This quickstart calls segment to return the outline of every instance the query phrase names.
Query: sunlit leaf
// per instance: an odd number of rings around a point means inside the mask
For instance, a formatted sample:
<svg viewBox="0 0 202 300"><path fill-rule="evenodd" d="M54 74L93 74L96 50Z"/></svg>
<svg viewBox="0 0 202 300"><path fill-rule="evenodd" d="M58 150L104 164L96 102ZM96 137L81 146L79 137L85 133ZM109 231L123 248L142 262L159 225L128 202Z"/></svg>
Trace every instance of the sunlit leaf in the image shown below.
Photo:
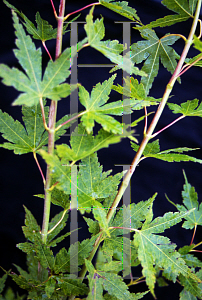
<svg viewBox="0 0 202 300"><path fill-rule="evenodd" d="M164 232L164 230L178 223L191 212L187 211L182 213L174 213L170 212L161 217L155 219L151 222L145 222L141 230L136 231L134 238L134 244L138 249L138 257L141 262L143 269L143 274L146 278L146 282L152 293L154 296L154 287L156 280L156 272L154 267L154 263L155 264L164 270L163 273L168 279L175 282L178 275L181 274L186 277L192 277L195 283L200 281L191 271L188 267L183 259L180 255L175 249L176 245L171 243L167 237L154 234Z"/></svg>
<svg viewBox="0 0 202 300"><path fill-rule="evenodd" d="M143 77L141 81L145 87L146 95L148 94L154 80L158 73L159 69L159 64L160 60L163 65L169 72L173 73L177 65L176 57L176 53L174 49L170 46L174 44L179 38L179 36L167 35L159 39L155 32L150 29L140 29L140 35L146 40L139 41L136 43L132 44L131 49L132 50L131 54L131 58L132 62L138 64L145 61L142 70L149 76Z"/></svg>
<svg viewBox="0 0 202 300"><path fill-rule="evenodd" d="M168 107L173 111L173 113L177 114L179 113L185 116L197 116L202 117L202 103L201 103L198 105L199 100L197 99L192 99L194 100L189 100L186 102L182 103L179 105L172 103L167 103Z"/></svg>
<svg viewBox="0 0 202 300"><path fill-rule="evenodd" d="M143 153L143 157L146 158L150 157L151 158L156 158L164 161L171 162L189 161L196 162L201 164L202 162L202 160L182 153L185 152L196 150L198 149L196 148L191 148L183 147L179 148L169 149L162 151L160 151L159 139L158 141L158 139L153 142L148 143ZM138 151L139 146L136 144L132 142L131 141L132 149L133 147L134 151Z"/></svg>
<svg viewBox="0 0 202 300"><path fill-rule="evenodd" d="M163 0L161 3L165 6L170 10L176 13L177 14L172 15L168 15L163 18L158 19L155 21L153 21L147 25L146 25L142 28L150 28L161 27L170 26L176 23L185 21L191 17L193 17L193 16L195 9L196 4L197 0L192 0L188 2L187 0Z"/></svg>

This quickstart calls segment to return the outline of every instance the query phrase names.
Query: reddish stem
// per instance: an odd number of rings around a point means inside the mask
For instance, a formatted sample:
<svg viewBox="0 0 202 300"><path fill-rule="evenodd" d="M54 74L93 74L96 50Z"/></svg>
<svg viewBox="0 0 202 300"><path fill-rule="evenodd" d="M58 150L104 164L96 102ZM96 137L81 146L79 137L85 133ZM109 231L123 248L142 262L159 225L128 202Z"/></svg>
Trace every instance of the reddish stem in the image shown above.
<svg viewBox="0 0 202 300"><path fill-rule="evenodd" d="M46 46L45 41L42 41L43 46L47 53L51 61L52 60L53 60L51 55L47 47Z"/></svg>
<svg viewBox="0 0 202 300"><path fill-rule="evenodd" d="M33 155L37 165L42 177L44 185L45 185L45 183L46 181L43 173L39 163L35 152L33 152Z"/></svg>
<svg viewBox="0 0 202 300"><path fill-rule="evenodd" d="M96 5L100 5L100 2L95 2L97 3L93 3L86 6L73 12L72 12L65 16L64 20L65 20L70 16L83 10L89 7Z"/></svg>
<svg viewBox="0 0 202 300"><path fill-rule="evenodd" d="M83 112L81 113L80 113L77 115L69 119L63 123L58 126L55 130L56 131L58 131L61 127L70 122L74 120L75 119L79 118L81 116L87 112Z"/></svg>
<svg viewBox="0 0 202 300"><path fill-rule="evenodd" d="M147 130L148 119L147 118L147 109L145 105L144 109L145 113L145 123L144 130L144 134L146 134Z"/></svg>
<svg viewBox="0 0 202 300"><path fill-rule="evenodd" d="M190 245L192 245L195 235L197 226L195 223L194 230L192 238Z"/></svg>
<svg viewBox="0 0 202 300"><path fill-rule="evenodd" d="M51 3L55 17L57 18L57 14L54 4L52 0L50 0L51 2Z"/></svg>
<svg viewBox="0 0 202 300"><path fill-rule="evenodd" d="M42 242L45 244L47 240L48 227L49 223L50 212L51 200L51 191L50 193L49 189L51 186L51 170L49 165L47 165L46 178L45 191L44 212L43 216L42 233ZM48 149L48 153L50 154L54 154L55 132L56 115L57 109L57 101L52 100L51 103L49 113L49 121L48 128L49 126ZM58 21L57 33L56 46L56 50L55 59L56 59L60 56L62 48L63 26L64 18L65 4L65 0L60 0L59 15L57 19Z"/></svg>
<svg viewBox="0 0 202 300"><path fill-rule="evenodd" d="M43 101L41 97L40 99L40 104L42 115L42 116L44 127L48 132L49 130L49 129L47 125L45 115Z"/></svg>
<svg viewBox="0 0 202 300"><path fill-rule="evenodd" d="M181 116L166 126L151 136L151 138L153 138L158 135L158 134L162 132L173 125L177 122L185 117L185 115L183 115Z"/></svg>
<svg viewBox="0 0 202 300"><path fill-rule="evenodd" d="M202 56L200 57L193 62L189 65L188 66L186 65L181 69L183 70L179 73L178 77L179 77L187 71L199 61L202 59Z"/></svg>

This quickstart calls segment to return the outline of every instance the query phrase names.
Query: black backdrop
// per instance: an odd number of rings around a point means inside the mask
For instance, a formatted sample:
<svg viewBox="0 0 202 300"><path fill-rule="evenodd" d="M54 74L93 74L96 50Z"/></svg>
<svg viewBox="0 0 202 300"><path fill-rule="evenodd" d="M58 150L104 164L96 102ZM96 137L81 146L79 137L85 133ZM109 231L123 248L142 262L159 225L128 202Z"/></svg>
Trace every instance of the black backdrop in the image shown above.
<svg viewBox="0 0 202 300"><path fill-rule="evenodd" d="M32 212L40 224L42 220L43 206L43 201L33 195L43 193L43 186L39 172L31 154L21 155L15 155L10 150L0 149L0 163L1 169L0 178L0 265L6 269L13 268L12 263L25 267L24 254L16 248L16 244L24 241L21 227L24 222L24 212L23 205L27 206ZM140 163L131 181L131 201L136 203L141 200L146 200L156 192L159 192L154 205L155 216L162 215L169 210L175 211L175 207L166 200L165 193L174 203L181 203L181 192L184 181L182 170L184 169L190 183L194 186L199 195L199 202L202 194L201 177L202 168L200 164L190 163L170 163L158 161L154 159L148 159ZM174 126L159 135L162 150L183 146L195 148L202 148L201 118L186 118ZM10 11L1 1L0 8L0 63L5 63L11 66L18 65L12 51L15 46L15 42ZM112 169L115 173L121 171L121 168L114 165L129 165L132 161L134 153L130 148L129 141L125 140L118 145L111 146L107 149L99 151L99 162L104 165L104 170ZM172 91L173 99L176 103L184 102L201 96L200 68L193 68L182 76L182 84L177 83ZM33 22L35 14L38 10L43 18L48 20L53 24L52 20L54 20L50 2L46 0L27 1L23 0L13 0L9 2L23 11ZM169 11L161 5L160 1L148 0L128 1L131 6L136 8L143 23L147 23L165 15ZM106 38L122 40L122 28L120 24L115 24L114 21L122 21L126 19L103 7L95 7L95 17L104 16L106 31ZM78 68L78 80L90 91L95 84L109 78L109 68ZM10 114L16 119L21 120L21 108L10 106L17 95L17 91L0 84L0 108ZM168 236L180 247L191 242L192 232L188 232L179 225L167 231ZM109 61L95 51L88 49L84 49L78 55L78 64L108 63ZM155 81L150 94L155 97L161 97L171 74L164 70L161 65L160 72ZM178 295L181 288L178 284L164 288L157 288L156 294L158 299L178 299ZM188 35L191 20L168 28L170 32ZM174 116L166 108L156 129L160 129L174 120ZM67 1L67 12L73 11L90 3L86 1ZM59 104L58 118L70 110L66 100L62 100ZM81 238L87 237L87 229L79 216L79 227L82 227ZM135 42L139 37L138 33L132 29L131 43ZM180 41L175 44L176 51L180 53L184 43ZM194 242L197 243L201 241L201 231L199 227ZM78 28L79 40L85 35L81 24ZM50 41L47 44L53 56L55 42ZM142 124L136 128L137 138L141 139ZM81 13L79 20L84 21L89 8ZM157 33L160 37L168 30L157 28ZM69 46L69 34L66 35L63 47ZM201 149L191 154L202 159ZM143 113L138 111L132 118L132 122ZM119 101L120 97L113 93L112 99ZM52 207L52 215L59 211L57 207ZM44 65L48 59L47 55L44 51ZM121 72L117 82L122 83ZM144 298L148 300L153 298L150 294ZM61 141L66 142L69 137L64 137ZM46 165L40 159L44 171ZM53 1L58 8L59 0ZM196 50L191 50L193 55L197 54ZM145 287L143 283L138 288L142 289ZM1 137L0 143L4 142Z"/></svg>

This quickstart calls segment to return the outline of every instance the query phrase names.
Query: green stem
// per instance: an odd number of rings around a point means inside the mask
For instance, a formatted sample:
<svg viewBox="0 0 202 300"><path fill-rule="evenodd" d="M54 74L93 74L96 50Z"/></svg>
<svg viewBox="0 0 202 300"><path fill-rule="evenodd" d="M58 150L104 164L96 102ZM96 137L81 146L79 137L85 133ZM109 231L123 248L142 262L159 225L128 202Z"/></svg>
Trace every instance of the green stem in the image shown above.
<svg viewBox="0 0 202 300"><path fill-rule="evenodd" d="M45 190L44 211L43 217L42 232L42 240L44 244L45 244L47 240L49 221L50 216L51 198L51 190L48 189L51 187L51 170L49 165L47 165L46 178ZM54 151L55 139L55 128L56 120L57 106L57 102L55 101L51 101L50 109L49 114L49 123L48 128L49 126L48 148L48 153L53 155ZM56 59L60 56L62 49L63 26L64 18L65 4L65 0L61 0L60 3L59 11L58 24L57 33L56 46L56 50L55 59Z"/></svg>
<svg viewBox="0 0 202 300"><path fill-rule="evenodd" d="M176 68L169 82L166 87L164 94L153 119L149 127L147 132L144 137L141 144L127 173L121 185L112 205L107 215L108 224L109 223L116 210L117 207L127 187L130 182L132 176L140 160L144 150L147 144L151 138L154 130L157 124L172 90L175 83L178 77L186 57L192 43L198 20L199 17L201 4L202 0L198 0L197 6L194 18L190 32L181 56ZM90 254L89 259L92 259L93 255L95 254L101 240L101 235L95 242L94 248ZM84 264L82 271L81 270L82 278L84 278L87 270ZM69 298L72 300L73 298Z"/></svg>
<svg viewBox="0 0 202 300"><path fill-rule="evenodd" d="M187 40L179 61L175 70L169 82L166 87L164 94L153 119L148 129L136 154L128 172L127 173L117 194L110 210L107 216L108 222L109 222L113 215L127 187L136 168L139 162L145 148L147 144L151 138L154 130L161 116L167 101L169 97L175 83L180 73L182 67L186 58L188 52L193 41L193 37L196 30L197 25L200 12L201 4L202 0L198 0L197 6L194 18L190 32Z"/></svg>

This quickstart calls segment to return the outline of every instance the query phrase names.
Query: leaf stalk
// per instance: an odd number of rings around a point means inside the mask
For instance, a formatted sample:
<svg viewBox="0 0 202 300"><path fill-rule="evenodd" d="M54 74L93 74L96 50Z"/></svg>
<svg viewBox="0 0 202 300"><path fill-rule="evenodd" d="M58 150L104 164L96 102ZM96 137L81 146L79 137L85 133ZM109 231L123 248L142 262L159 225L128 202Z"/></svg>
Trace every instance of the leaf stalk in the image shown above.
<svg viewBox="0 0 202 300"><path fill-rule="evenodd" d="M87 5L86 6L75 11L68 14L64 17L64 20L68 19L70 16L83 10L89 7L96 5L100 5L100 2L95 2L97 3L94 3Z"/></svg>

